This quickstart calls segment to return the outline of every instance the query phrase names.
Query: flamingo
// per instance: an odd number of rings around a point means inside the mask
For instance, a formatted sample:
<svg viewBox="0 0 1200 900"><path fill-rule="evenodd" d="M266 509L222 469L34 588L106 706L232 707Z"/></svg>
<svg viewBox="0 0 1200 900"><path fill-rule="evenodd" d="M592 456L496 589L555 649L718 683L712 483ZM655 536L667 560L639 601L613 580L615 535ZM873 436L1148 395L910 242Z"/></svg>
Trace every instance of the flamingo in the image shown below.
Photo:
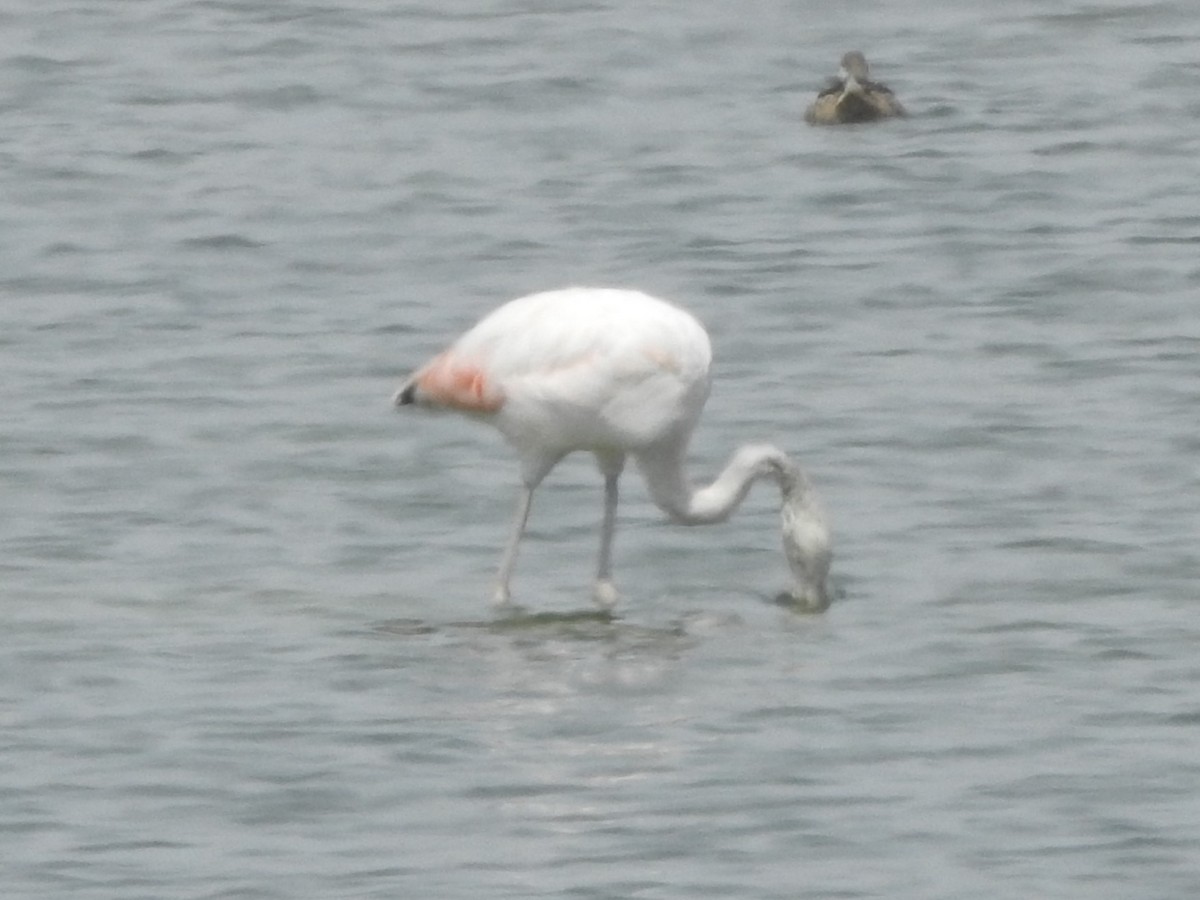
<svg viewBox="0 0 1200 900"><path fill-rule="evenodd" d="M510 581L536 488L564 456L578 450L593 452L604 479L604 498L598 566L592 599L604 611L612 610L619 598L611 576L619 477L630 456L645 479L651 498L675 523L698 525L723 522L736 510L756 479L770 479L780 488L784 551L795 580L789 594L799 608L819 612L828 606L826 578L831 558L830 534L822 507L802 470L782 451L766 443L741 446L709 487L691 488L684 470L687 446L710 390L711 344L705 329L692 315L671 303L631 289L570 288L531 294L503 304L410 376L393 396L395 405L455 411L494 425L515 450L520 462L522 484L512 529L499 568L493 602L502 607L511 602Z"/></svg>

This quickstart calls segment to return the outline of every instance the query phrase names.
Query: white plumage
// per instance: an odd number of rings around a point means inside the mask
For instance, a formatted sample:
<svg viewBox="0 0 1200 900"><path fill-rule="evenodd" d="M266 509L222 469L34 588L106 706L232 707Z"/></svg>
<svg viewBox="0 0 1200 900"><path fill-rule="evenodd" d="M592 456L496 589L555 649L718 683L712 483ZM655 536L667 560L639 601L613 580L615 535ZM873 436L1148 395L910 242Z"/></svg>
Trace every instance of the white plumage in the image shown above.
<svg viewBox="0 0 1200 900"><path fill-rule="evenodd" d="M512 534L499 571L495 600L508 603L512 570L535 488L561 458L572 451L592 451L605 478L605 502L595 599L605 609L618 599L611 580L611 551L617 501L617 482L627 457L632 457L644 475L654 502L674 520L684 524L703 524L726 520L758 478L772 478L782 489L785 551L797 581L792 595L805 607L822 610L828 603L825 582L830 559L829 536L823 513L802 473L779 449L765 445L742 447L710 487L691 489L683 471L687 444L709 394L711 347L706 331L692 315L662 300L631 290L573 288L529 295L500 306L412 376L395 395L396 405L414 404L454 410L491 422L520 455L523 486Z"/></svg>

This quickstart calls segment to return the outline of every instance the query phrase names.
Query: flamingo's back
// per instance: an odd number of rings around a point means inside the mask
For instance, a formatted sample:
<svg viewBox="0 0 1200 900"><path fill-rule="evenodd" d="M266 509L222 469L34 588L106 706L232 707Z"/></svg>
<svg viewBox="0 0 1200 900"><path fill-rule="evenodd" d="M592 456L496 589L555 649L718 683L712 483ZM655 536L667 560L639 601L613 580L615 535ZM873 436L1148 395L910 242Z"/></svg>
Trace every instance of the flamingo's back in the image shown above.
<svg viewBox="0 0 1200 900"><path fill-rule="evenodd" d="M573 288L530 295L511 301L491 313L416 374L400 392L400 400L457 410L486 418L517 448L528 466L547 467L573 449L612 454L662 452L669 448L682 449L702 410L709 391L710 339L692 315L662 300L631 290Z"/></svg>

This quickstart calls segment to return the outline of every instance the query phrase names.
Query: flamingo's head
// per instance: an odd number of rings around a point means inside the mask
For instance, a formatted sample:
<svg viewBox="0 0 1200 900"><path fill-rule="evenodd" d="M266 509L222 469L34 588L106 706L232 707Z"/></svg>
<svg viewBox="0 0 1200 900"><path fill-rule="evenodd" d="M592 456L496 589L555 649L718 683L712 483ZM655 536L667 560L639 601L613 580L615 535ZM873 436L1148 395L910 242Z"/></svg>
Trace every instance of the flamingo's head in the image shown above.
<svg viewBox="0 0 1200 900"><path fill-rule="evenodd" d="M810 612L821 612L828 608L830 600L827 585L827 579L832 557L832 540L826 516L820 502L802 474L797 471L797 476L790 490L785 490L781 512L782 524L782 544L795 581L790 593L790 600L801 609Z"/></svg>

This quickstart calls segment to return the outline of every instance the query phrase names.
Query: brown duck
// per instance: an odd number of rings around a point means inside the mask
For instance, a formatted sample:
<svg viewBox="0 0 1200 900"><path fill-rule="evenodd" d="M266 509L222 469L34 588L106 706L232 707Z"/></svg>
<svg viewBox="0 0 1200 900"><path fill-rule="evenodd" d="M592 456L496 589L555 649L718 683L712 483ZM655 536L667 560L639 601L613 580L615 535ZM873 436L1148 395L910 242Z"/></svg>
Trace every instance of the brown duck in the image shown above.
<svg viewBox="0 0 1200 900"><path fill-rule="evenodd" d="M822 125L860 123L905 116L906 112L891 90L884 84L870 80L868 64L862 52L850 51L843 56L839 72L818 95L816 99L806 110L805 119L808 123Z"/></svg>

